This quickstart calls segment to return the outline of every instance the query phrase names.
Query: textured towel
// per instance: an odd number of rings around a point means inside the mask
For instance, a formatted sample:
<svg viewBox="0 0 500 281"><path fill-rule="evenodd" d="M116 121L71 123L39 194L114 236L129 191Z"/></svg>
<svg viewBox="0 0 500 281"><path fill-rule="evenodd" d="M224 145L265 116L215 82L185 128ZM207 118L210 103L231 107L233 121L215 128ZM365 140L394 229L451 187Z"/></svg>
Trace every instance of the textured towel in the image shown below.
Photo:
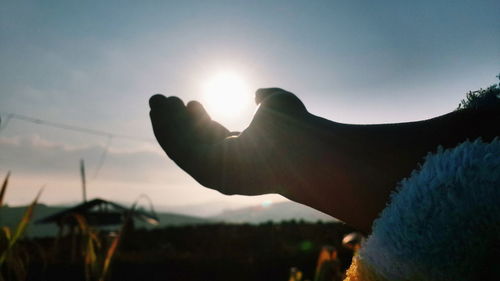
<svg viewBox="0 0 500 281"><path fill-rule="evenodd" d="M372 233L358 254L354 259L346 280L441 280L500 280L500 141L496 139L489 143L485 143L480 140L465 142L452 149L444 150L439 148L437 153L427 156L423 165L408 178L402 181L397 190L391 197L391 201L374 224Z"/></svg>

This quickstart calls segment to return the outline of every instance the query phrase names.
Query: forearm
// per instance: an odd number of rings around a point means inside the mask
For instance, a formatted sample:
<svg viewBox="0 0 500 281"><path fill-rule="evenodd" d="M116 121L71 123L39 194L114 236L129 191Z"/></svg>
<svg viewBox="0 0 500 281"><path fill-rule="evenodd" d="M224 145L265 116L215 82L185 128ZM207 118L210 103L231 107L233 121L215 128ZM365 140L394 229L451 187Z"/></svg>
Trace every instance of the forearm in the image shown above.
<svg viewBox="0 0 500 281"><path fill-rule="evenodd" d="M390 194L396 187L398 182L411 174L427 153L434 151L440 145L446 148L453 147L468 139L472 140L481 137L487 141L499 135L499 111L466 111L456 112L428 120L406 123L374 125L350 125L337 123L311 115L307 119L284 128L280 125L272 128L243 133L239 138L228 139L216 150L211 150L212 155L206 159L218 159L206 165L205 174L218 176L210 177L211 181L203 184L229 194L246 194L279 193L290 199L310 206L340 219L364 231L369 231L372 222L387 203Z"/></svg>
<svg viewBox="0 0 500 281"><path fill-rule="evenodd" d="M332 123L330 133L326 138L331 140L332 147L336 147L337 157L332 156L330 166L340 168L345 172L346 181L322 186L320 192L324 194L339 194L345 192L351 197L334 202L310 201L307 205L318 205L318 209L342 219L351 224L365 230L369 229L372 222L387 203L389 195L403 178L408 177L428 153L436 151L437 147L451 148L462 142L479 138L489 141L500 135L500 108L485 110L466 110L454 112L432 119L416 122L394 124L372 125L347 125Z"/></svg>

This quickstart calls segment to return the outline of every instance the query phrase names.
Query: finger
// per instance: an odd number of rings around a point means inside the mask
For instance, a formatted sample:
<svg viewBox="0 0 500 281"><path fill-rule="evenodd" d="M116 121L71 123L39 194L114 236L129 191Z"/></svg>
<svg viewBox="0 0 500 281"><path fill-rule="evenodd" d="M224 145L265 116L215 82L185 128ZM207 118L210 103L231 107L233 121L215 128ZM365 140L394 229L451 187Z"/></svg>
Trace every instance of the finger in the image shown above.
<svg viewBox="0 0 500 281"><path fill-rule="evenodd" d="M190 101L187 105L187 110L191 117L194 125L197 129L198 136L202 142L207 143L213 143L221 140L230 135L230 132L223 126L217 122L212 120L202 105L202 104L196 101Z"/></svg>
<svg viewBox="0 0 500 281"><path fill-rule="evenodd" d="M153 96L150 100L150 105L151 109L150 113L154 127L160 131L166 130L168 131L176 127L180 127L184 126L187 121L188 114L185 106L181 99L177 97L172 96L168 98L162 95L157 94Z"/></svg>
<svg viewBox="0 0 500 281"><path fill-rule="evenodd" d="M187 110L190 115L193 119L194 121L205 122L211 119L210 117L202 105L202 104L197 101L190 101L187 105Z"/></svg>
<svg viewBox="0 0 500 281"><path fill-rule="evenodd" d="M149 103L150 109L154 110L155 109L159 109L165 102L167 98L163 95L161 94L155 94L149 99Z"/></svg>
<svg viewBox="0 0 500 281"><path fill-rule="evenodd" d="M149 102L150 108L150 116L154 132L157 139L161 145L160 132L167 129L169 125L168 121L168 117L166 116L167 98L160 94L156 94L150 98Z"/></svg>
<svg viewBox="0 0 500 281"><path fill-rule="evenodd" d="M180 98L174 96L166 97L160 94L155 94L150 98L149 102L151 111L162 112L165 116L174 117L180 116L185 114L186 109L183 102Z"/></svg>
<svg viewBox="0 0 500 281"><path fill-rule="evenodd" d="M178 150L178 146L186 142L187 135L186 129L189 128L187 111L182 100L176 97L166 97L162 95L154 95L149 101L151 110L150 115L154 133L158 141L164 150L170 155L173 151Z"/></svg>

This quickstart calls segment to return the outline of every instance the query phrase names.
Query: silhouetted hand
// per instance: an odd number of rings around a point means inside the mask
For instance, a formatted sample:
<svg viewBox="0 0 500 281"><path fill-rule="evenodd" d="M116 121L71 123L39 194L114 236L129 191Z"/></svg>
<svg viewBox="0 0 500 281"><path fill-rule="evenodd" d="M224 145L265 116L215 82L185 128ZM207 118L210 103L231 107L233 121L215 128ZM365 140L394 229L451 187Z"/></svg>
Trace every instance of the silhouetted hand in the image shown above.
<svg viewBox="0 0 500 281"><path fill-rule="evenodd" d="M498 107L481 110L463 110L423 121L392 124L368 125L354 125L338 123L310 114L300 100L293 94L278 88L260 89L256 94L256 102L260 105L249 127L239 134L231 132L210 118L200 103L193 101L185 105L179 98L156 95L150 99L150 114L155 135L161 146L172 160L201 184L226 194L254 195L268 193L278 193L290 199L310 206L342 220L363 231L368 232L373 221L385 206L391 192L403 178L409 176L426 154L433 151L440 145L447 148L469 139L480 137L487 141L500 135L500 111Z"/></svg>
<svg viewBox="0 0 500 281"><path fill-rule="evenodd" d="M160 144L170 158L183 169L204 186L216 189L225 194L237 194L252 195L265 193L276 192L280 176L290 177L290 175L272 175L279 152L292 143L289 138L294 137L298 128L305 123L306 118L309 114L302 103L295 95L278 88L259 89L256 94L256 103L260 105L249 127L241 134L229 132L226 128L211 119L201 104L196 101L191 101L186 105L177 97L165 97L161 95L155 95L150 100L151 110L150 114L155 135ZM280 174L285 172L283 167L278 167Z"/></svg>

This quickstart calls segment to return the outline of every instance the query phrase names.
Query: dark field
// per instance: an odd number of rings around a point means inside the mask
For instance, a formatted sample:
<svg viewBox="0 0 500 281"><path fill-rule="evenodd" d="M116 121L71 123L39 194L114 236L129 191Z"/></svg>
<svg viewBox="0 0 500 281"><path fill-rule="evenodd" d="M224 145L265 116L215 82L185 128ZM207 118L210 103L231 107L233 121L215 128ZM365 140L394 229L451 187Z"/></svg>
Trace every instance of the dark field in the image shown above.
<svg viewBox="0 0 500 281"><path fill-rule="evenodd" d="M304 274L304 280L313 279L316 263L320 249L325 245L333 245L338 249L342 267L347 268L352 257L350 252L340 245L342 237L354 229L340 223L310 223L291 221L278 224L269 223L258 225L232 225L224 224L172 227L153 230L128 230L123 238L111 265L109 280L288 280L290 267L298 267ZM84 260L79 247L78 237L72 239L67 237L55 243L55 239L38 239L24 242L31 252L28 267L28 280L85 280ZM106 238L100 239L105 243Z"/></svg>

